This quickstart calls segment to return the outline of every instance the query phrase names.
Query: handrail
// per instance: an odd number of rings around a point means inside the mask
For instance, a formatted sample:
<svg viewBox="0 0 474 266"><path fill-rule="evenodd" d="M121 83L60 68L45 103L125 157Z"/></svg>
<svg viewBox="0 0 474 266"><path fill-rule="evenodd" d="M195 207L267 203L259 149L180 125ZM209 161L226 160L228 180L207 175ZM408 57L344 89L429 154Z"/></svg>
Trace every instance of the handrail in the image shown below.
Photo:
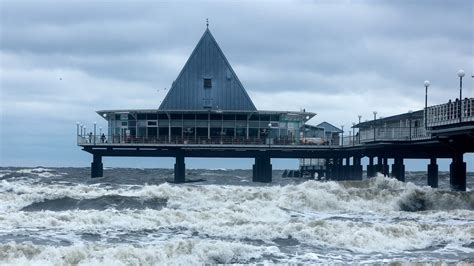
<svg viewBox="0 0 474 266"><path fill-rule="evenodd" d="M460 101L458 100L455 101L428 107L426 111L427 119L427 127L431 128L434 127L447 125L465 122L469 122L474 121L474 98L467 98Z"/></svg>
<svg viewBox="0 0 474 266"><path fill-rule="evenodd" d="M110 145L133 144L172 144L195 145L290 145L327 146L335 146L333 145L329 145L329 142L323 140L319 142L308 141L304 139L298 141L287 138L270 138L266 137L258 138L234 137L215 137L207 138L209 137L179 136L172 136L170 139L168 136L152 137L143 137L116 135L101 135L103 136L89 134L91 135L77 135L77 145Z"/></svg>

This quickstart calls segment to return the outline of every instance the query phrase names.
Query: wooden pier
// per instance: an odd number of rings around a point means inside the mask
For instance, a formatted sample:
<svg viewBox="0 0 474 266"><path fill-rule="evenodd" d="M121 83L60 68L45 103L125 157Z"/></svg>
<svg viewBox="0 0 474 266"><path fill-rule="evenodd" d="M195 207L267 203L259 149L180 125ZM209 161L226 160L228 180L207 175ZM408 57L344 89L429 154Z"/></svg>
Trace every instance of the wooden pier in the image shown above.
<svg viewBox="0 0 474 266"><path fill-rule="evenodd" d="M108 156L115 157L176 157L174 182L178 183L185 182L185 158L194 157L223 158L254 158L255 162L253 166L253 182L272 182L271 158L320 158L326 160L325 171L326 178L334 180L342 180L347 179L358 180L362 179L363 167L361 163L362 158L367 157L369 162L366 167L367 177L375 176L377 172L394 177L402 181L405 179L404 159L429 159L431 163L427 167L428 178L427 184L433 187L437 187L438 166L437 159L452 159L450 170L450 182L453 190L466 191L466 164L463 160L463 154L474 152L474 110L465 111L460 123L457 115L441 117L430 117L439 110L447 107L443 105L430 106L427 111L428 117L426 130L422 123L417 123L417 126L412 125L409 129L390 126L389 121L393 121L393 117L385 118L359 124L354 126L362 133L367 130L376 134L369 137L363 138L363 134L349 137L344 137L339 145L327 145L305 144L304 140L299 143L286 143L276 138L271 140L253 140L249 139L245 142L238 140L209 140L208 144L191 143L185 139L176 139L172 142L155 142L143 139L113 141L113 138L106 137L106 142L98 135L94 136L78 135L78 144L86 151L93 155L93 161L91 165L91 177L101 177L103 173L102 157ZM412 114L406 114L398 115L398 120L403 121ZM385 132L407 132L412 135L385 134ZM388 159L393 159L393 165L388 165ZM472 108L474 99L469 99ZM458 113L454 107L453 114ZM409 125L416 121L408 121Z"/></svg>

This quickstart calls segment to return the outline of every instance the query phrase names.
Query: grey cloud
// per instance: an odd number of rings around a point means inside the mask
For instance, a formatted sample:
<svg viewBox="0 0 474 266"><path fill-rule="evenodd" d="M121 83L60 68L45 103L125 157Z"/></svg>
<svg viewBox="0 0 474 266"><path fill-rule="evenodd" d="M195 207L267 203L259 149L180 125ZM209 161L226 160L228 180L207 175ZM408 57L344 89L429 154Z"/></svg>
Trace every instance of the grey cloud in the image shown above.
<svg viewBox="0 0 474 266"><path fill-rule="evenodd" d="M37 149L49 146L48 135L62 140L54 146L65 150L74 149L71 138L76 120L103 123L94 111L99 109L134 108L156 108L166 92L157 89L169 88L205 29L205 18L210 18L210 29L258 107L268 109L304 108L319 113L316 119L347 125L354 121L358 112L368 119L374 109L384 116L421 108L424 100L423 80L431 79L429 102L439 103L456 97L458 86L457 70L464 67L467 74L473 73L473 14L471 1L441 1L307 1L255 2L179 1L175 2L75 1L0 1L0 56L1 118L0 139L13 135L8 143L1 143L2 151L22 156L10 143L20 144L23 139L37 140ZM465 78L465 94L473 97L472 80ZM41 124L41 132L25 132L30 124Z"/></svg>

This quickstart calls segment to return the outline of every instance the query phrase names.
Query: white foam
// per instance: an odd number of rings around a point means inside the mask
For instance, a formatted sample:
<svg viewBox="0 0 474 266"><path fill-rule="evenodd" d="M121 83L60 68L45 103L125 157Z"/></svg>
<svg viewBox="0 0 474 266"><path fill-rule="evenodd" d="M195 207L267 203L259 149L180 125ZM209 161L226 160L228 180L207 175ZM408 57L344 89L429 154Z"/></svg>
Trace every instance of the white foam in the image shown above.
<svg viewBox="0 0 474 266"><path fill-rule="evenodd" d="M17 170L16 173L23 174L30 174L35 175L39 177L44 177L46 178L51 177L55 177L63 175L65 175L65 173L50 173L55 171L56 170L45 168L39 167L37 168L30 168Z"/></svg>
<svg viewBox="0 0 474 266"><path fill-rule="evenodd" d="M400 212L398 203L401 198L419 188L412 184L405 184L392 179L385 179L380 177L360 184L309 181L296 185L252 187L247 186L187 185L145 185L139 188L127 186L113 189L92 185L82 185L72 186L31 184L24 180L17 182L2 181L0 188L0 210L1 232L12 232L41 228L64 234L72 232L76 234L87 233L105 234L109 237L119 232L179 228L182 235L190 238L194 231L211 237L240 240L245 239L262 240L270 244L273 239L291 237L303 243L334 248L341 248L364 253L376 252L387 253L416 249L422 249L445 243L461 246L472 242L474 226L473 210L436 210L419 213ZM105 195L121 195L143 199L164 198L168 200L166 207L160 210L149 209L141 210L71 210L59 212L48 211L36 212L23 212L18 210L32 203L54 198L71 197L77 199L92 199Z"/></svg>
<svg viewBox="0 0 474 266"><path fill-rule="evenodd" d="M0 245L0 263L10 264L33 265L61 265L65 264L96 265L170 265L189 265L202 264L245 263L255 259L261 258L261 254L266 254L269 250L265 247L252 246L240 243L234 243L211 240L175 240L155 245L139 246L124 244L117 246L78 243L72 246L63 247L41 246L30 244L19 244L11 243ZM278 249L272 248L270 252L278 252Z"/></svg>

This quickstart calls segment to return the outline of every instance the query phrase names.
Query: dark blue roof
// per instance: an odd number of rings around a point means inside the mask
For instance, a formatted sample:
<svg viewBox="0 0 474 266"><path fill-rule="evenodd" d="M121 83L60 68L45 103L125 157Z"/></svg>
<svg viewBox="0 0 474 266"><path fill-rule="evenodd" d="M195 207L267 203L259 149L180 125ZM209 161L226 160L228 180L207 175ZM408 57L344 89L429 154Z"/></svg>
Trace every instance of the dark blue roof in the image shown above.
<svg viewBox="0 0 474 266"><path fill-rule="evenodd" d="M338 128L327 122L323 122L317 125L317 127L319 127L324 128L325 132L342 133L342 130Z"/></svg>
<svg viewBox="0 0 474 266"><path fill-rule="evenodd" d="M203 35L163 101L158 109L163 110L196 110L211 109L230 110L251 111L256 110L256 108L215 40L210 31L207 28ZM205 88L204 79L211 79L211 88Z"/></svg>

